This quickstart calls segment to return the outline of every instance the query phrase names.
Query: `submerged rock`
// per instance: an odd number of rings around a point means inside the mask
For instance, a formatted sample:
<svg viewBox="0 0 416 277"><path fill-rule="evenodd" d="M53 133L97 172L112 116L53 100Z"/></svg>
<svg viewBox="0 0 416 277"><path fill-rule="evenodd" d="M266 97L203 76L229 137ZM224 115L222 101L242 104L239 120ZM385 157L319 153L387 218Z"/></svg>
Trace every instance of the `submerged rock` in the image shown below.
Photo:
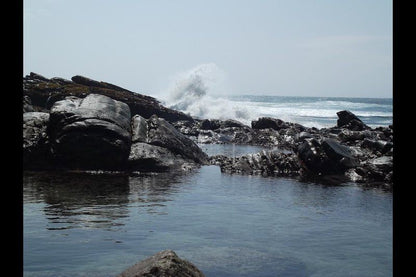
<svg viewBox="0 0 416 277"><path fill-rule="evenodd" d="M181 277L204 277L205 275L194 265L188 261L183 259L179 258L175 252L171 250L164 250L144 260L139 262L121 273L116 277Z"/></svg>

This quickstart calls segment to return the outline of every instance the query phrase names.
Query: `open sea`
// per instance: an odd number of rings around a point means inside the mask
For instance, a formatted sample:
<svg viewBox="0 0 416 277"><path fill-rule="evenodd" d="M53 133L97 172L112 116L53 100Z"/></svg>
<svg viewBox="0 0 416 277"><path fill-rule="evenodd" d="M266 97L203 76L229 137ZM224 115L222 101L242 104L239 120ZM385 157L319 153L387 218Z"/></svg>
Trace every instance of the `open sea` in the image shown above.
<svg viewBox="0 0 416 277"><path fill-rule="evenodd" d="M38 172L24 171L23 176L23 234L24 238L23 265L24 276L64 277L97 276L104 277L115 276L138 261L164 249L172 249L182 258L192 262L208 276L251 276L392 276L392 193L377 189L366 189L354 183L333 186L301 181L295 178L266 178L258 176L241 176L221 173L218 166L204 166L194 172L183 174L166 173L137 176L121 176L91 173L61 172ZM372 127L392 125L392 99L301 97L246 96L203 99L182 104L183 111L202 118L233 118L247 123L261 116L269 116L311 127L322 128L336 126L336 112L347 108ZM231 145L199 145L210 155L216 154L239 155L258 152L262 147ZM217 101L216 107L208 107L212 101Z"/></svg>
<svg viewBox="0 0 416 277"><path fill-rule="evenodd" d="M359 117L363 122L371 127L386 126L393 124L393 102L392 98L368 98L312 97L274 96L241 95L243 96L231 96L227 97L228 101L232 102L235 110L241 107L247 111L248 116L242 116L238 117L238 113L233 117L242 121L255 120L259 117L272 117L281 119L285 121L298 123L308 127L322 128L335 126L338 118L336 112L343 110L349 110Z"/></svg>

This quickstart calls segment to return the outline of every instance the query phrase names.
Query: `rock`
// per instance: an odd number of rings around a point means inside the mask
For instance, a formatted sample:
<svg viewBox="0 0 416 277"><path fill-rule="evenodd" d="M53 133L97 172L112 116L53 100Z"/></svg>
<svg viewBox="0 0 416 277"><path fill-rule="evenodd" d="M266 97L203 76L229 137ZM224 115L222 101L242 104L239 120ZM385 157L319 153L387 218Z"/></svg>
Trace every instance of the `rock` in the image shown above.
<svg viewBox="0 0 416 277"><path fill-rule="evenodd" d="M49 137L47 133L47 129L50 115L48 113L38 112L27 112L23 114L23 164L24 168L29 169L38 169L51 167L51 157L50 148Z"/></svg>
<svg viewBox="0 0 416 277"><path fill-rule="evenodd" d="M163 171L180 169L181 170L188 170L208 162L208 156L190 139L181 133L172 125L165 120L154 115L147 120L139 115L135 115L132 119L132 144L128 163L129 170L140 171Z"/></svg>
<svg viewBox="0 0 416 277"><path fill-rule="evenodd" d="M349 148L332 139L325 139L321 142L313 138L311 139L307 139L298 147L297 152L299 158L304 168L318 175L323 175L339 173L343 173L348 169L359 165L358 160L353 155L353 151Z"/></svg>
<svg viewBox="0 0 416 277"><path fill-rule="evenodd" d="M23 95L23 113L28 112L33 112L35 111L32 105L31 100L29 96L25 95L24 97Z"/></svg>
<svg viewBox="0 0 416 277"><path fill-rule="evenodd" d="M322 146L325 152L330 159L331 161L335 162L336 166L336 167L340 167L340 170L343 171L346 169L355 167L359 165L358 161L353 155L353 151L348 147L343 145L336 141L332 139L326 139L322 142Z"/></svg>
<svg viewBox="0 0 416 277"><path fill-rule="evenodd" d="M206 119L202 121L200 127L203 130L214 130L220 128L220 125L219 120L214 120Z"/></svg>
<svg viewBox="0 0 416 277"><path fill-rule="evenodd" d="M371 184L382 187L389 190L392 188L393 180L393 156L382 156L376 158L365 160L359 167L355 169L355 174L359 175L360 178L357 181L361 183Z"/></svg>
<svg viewBox="0 0 416 277"><path fill-rule="evenodd" d="M121 273L116 277L181 277L204 277L204 274L194 265L188 261L183 259L179 258L175 252L171 250L164 250L144 260L139 262Z"/></svg>
<svg viewBox="0 0 416 277"><path fill-rule="evenodd" d="M175 122L171 122L172 125L180 132L185 135L189 137L197 137L199 134L199 130L198 125L199 127L200 123L196 118L194 121L180 120L179 120Z"/></svg>
<svg viewBox="0 0 416 277"><path fill-rule="evenodd" d="M131 171L154 172L163 172L173 170L187 171L196 168L197 164L194 162L184 158L181 155L175 154L166 148L161 147L145 143L135 142L137 143L132 144L128 162L128 169Z"/></svg>
<svg viewBox="0 0 416 277"><path fill-rule="evenodd" d="M23 93L31 98L33 107L34 105L36 110L49 111L55 102L65 99L68 96L73 96L83 98L90 94L99 94L107 96L115 100L126 103L129 107L132 115L138 114L147 119L154 114L165 119L170 122L174 122L180 120L193 121L192 117L181 112L173 110L163 106L159 101L152 97L128 90L109 83L96 81L92 79L78 75L71 77L72 81L56 77L49 79L33 72L23 78Z"/></svg>
<svg viewBox="0 0 416 277"><path fill-rule="evenodd" d="M376 135L375 133L370 131L370 130L357 131L353 131L348 129L341 129L339 133L337 134L337 138L342 142L353 145L365 139L374 139Z"/></svg>
<svg viewBox="0 0 416 277"><path fill-rule="evenodd" d="M147 142L148 140L148 127L147 120L139 115L136 115L132 117L131 121L132 141L133 143L138 142Z"/></svg>
<svg viewBox="0 0 416 277"><path fill-rule="evenodd" d="M93 94L89 94L86 98L70 97L56 102L51 109L49 127L49 134L51 141L51 149L58 163L65 167L81 169L116 169L122 167L127 161L129 155L131 143L130 110L126 104L103 95Z"/></svg>
<svg viewBox="0 0 416 277"><path fill-rule="evenodd" d="M373 140L365 138L361 144L361 146L369 149L373 151L377 151L383 154L388 152L393 146L391 142L389 142L382 140Z"/></svg>
<svg viewBox="0 0 416 277"><path fill-rule="evenodd" d="M251 127L254 129L263 129L270 128L276 130L284 129L290 127L286 125L284 121L279 119L268 117L263 117L261 118L260 118L256 121L252 121L251 123Z"/></svg>
<svg viewBox="0 0 416 277"><path fill-rule="evenodd" d="M169 149L172 153L181 155L186 158L193 160L194 162L202 164L208 162L208 156L199 148L197 144L190 139L179 132L175 127L165 120L154 115L148 119L147 122L148 129L146 141L147 143Z"/></svg>
<svg viewBox="0 0 416 277"><path fill-rule="evenodd" d="M227 157L220 155L215 156L211 158L211 164L219 164L222 172L254 175L271 176L295 176L299 175L300 166L296 155L292 153L284 153L273 150L266 151L265 150L254 154L249 154L237 157Z"/></svg>
<svg viewBox="0 0 416 277"><path fill-rule="evenodd" d="M356 115L349 111L345 110L338 112L337 113L338 118L337 122L337 126L340 127L346 128L350 130L359 131L371 128L362 122Z"/></svg>

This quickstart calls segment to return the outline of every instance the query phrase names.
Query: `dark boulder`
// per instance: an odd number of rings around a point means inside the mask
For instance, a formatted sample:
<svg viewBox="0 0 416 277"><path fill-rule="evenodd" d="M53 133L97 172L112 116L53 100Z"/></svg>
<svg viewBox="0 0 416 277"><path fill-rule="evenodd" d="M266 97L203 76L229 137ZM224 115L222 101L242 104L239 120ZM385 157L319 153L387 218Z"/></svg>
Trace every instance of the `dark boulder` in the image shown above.
<svg viewBox="0 0 416 277"><path fill-rule="evenodd" d="M252 121L251 124L252 129L265 129L270 128L278 131L284 129L293 128L297 130L295 131L303 131L307 128L301 125L296 123L286 122L280 119L268 117L262 117L257 120Z"/></svg>
<svg viewBox="0 0 416 277"><path fill-rule="evenodd" d="M48 129L51 141L51 149L58 163L65 167L81 169L114 169L122 167L127 160L129 155L131 143L130 110L126 104L103 95L94 94L90 94L84 98L70 97L56 102L51 109L49 127Z"/></svg>
<svg viewBox="0 0 416 277"><path fill-rule="evenodd" d="M251 127L254 129L263 129L270 128L276 130L284 129L290 127L284 121L279 119L268 117L263 117L253 121L251 123Z"/></svg>
<svg viewBox="0 0 416 277"><path fill-rule="evenodd" d="M204 274L194 265L188 261L183 259L179 258L175 252L171 250L164 250L142 261L141 261L127 269L116 277L204 277Z"/></svg>
<svg viewBox="0 0 416 277"><path fill-rule="evenodd" d="M228 128L236 127L237 128L250 128L237 120L230 119L226 120L210 119L206 119L201 121L200 125L200 129L205 130L214 130Z"/></svg>
<svg viewBox="0 0 416 277"><path fill-rule="evenodd" d="M337 122L337 126L340 127L346 128L350 130L356 131L360 131L371 128L362 122L356 115L349 111L345 110L337 112L338 119Z"/></svg>
<svg viewBox="0 0 416 277"><path fill-rule="evenodd" d="M347 169L358 166L359 164L358 160L354 157L353 152L349 147L343 145L332 139L325 139L321 142L313 138L311 139L305 139L303 143L298 147L297 152L299 158L304 168L316 174L321 175L341 173L345 172Z"/></svg>
<svg viewBox="0 0 416 277"><path fill-rule="evenodd" d="M322 146L325 152L331 161L332 161L336 164L334 166L338 167L343 171L346 169L355 167L359 165L359 163L357 159L353 156L353 154L352 150L348 147L343 145L336 141L332 139L326 139L322 142Z"/></svg>
<svg viewBox="0 0 416 277"><path fill-rule="evenodd" d="M219 120L206 119L201 122L200 129L205 130L215 130L220 128L221 126Z"/></svg>

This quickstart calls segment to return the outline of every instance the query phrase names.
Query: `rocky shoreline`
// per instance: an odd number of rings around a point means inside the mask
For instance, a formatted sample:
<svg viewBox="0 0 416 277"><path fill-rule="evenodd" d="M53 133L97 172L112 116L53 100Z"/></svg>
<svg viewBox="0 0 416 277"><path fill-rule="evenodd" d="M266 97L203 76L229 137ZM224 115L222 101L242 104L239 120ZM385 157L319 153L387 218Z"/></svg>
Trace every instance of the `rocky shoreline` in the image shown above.
<svg viewBox="0 0 416 277"><path fill-rule="evenodd" d="M140 172L157 172L173 170L188 171L203 165L213 164L219 166L224 173L239 174L256 174L264 176L286 176L300 178L305 181L338 183L355 182L364 186L376 186L389 190L393 189L393 126L372 128L363 123L358 117L348 111L339 111L337 125L330 128L309 128L296 123L286 122L277 118L265 117L252 121L250 127L234 120L198 119L177 111L165 107L154 98L127 90L112 84L97 81L77 75L68 80L56 77L49 79L35 73L23 77L23 170L93 170L120 171L129 173ZM270 148L259 153L233 157L221 155L208 156L197 144L226 144L254 145Z"/></svg>
<svg viewBox="0 0 416 277"><path fill-rule="evenodd" d="M371 128L349 111L339 111L337 125L330 128L309 128L296 123L285 122L277 118L265 117L252 121L250 127L234 120L197 119L183 113L165 107L154 98L130 91L108 83L95 81L81 76L75 76L70 80L59 78L48 79L36 73L23 77L23 170L66 170L102 172L113 174L129 174L172 171L186 172L204 165L218 165L224 174L239 174L298 178L304 181L334 184L353 182L366 187L379 187L391 191L393 187L393 126ZM180 259L172 250L165 250L154 255L125 270L118 276L205 276L202 272L188 261ZM233 157L222 155L207 156L197 144L232 144L261 146L267 149L257 153Z"/></svg>

